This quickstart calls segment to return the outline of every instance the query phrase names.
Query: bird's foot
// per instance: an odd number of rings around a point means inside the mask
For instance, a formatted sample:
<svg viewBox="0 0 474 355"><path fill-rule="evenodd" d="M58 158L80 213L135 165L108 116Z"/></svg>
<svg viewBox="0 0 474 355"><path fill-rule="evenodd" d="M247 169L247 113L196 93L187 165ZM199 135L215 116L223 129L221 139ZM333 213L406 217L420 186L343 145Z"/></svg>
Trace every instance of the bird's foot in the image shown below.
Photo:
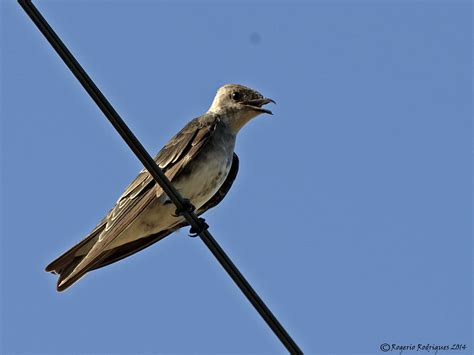
<svg viewBox="0 0 474 355"><path fill-rule="evenodd" d="M197 228L192 227L190 228L189 237L196 237L202 232L208 229L209 227L210 226L206 223L204 218L198 217L200 226Z"/></svg>
<svg viewBox="0 0 474 355"><path fill-rule="evenodd" d="M195 208L189 199L183 199L183 206L182 208L178 208L175 210L175 214L172 216L176 217L183 216L184 213L191 213L195 211Z"/></svg>

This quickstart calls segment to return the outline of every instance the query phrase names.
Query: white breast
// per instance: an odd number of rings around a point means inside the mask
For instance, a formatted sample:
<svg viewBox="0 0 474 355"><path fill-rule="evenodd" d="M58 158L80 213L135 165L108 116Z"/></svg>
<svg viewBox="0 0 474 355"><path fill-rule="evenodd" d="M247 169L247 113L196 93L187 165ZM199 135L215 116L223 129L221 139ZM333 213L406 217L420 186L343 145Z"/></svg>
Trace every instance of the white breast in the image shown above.
<svg viewBox="0 0 474 355"><path fill-rule="evenodd" d="M193 173L180 181L176 183L176 187L183 197L189 199L196 208L197 209L206 203L219 189L225 180L230 170L232 160L232 154L229 155L228 152L221 152L221 154L213 154L207 157L194 166Z"/></svg>

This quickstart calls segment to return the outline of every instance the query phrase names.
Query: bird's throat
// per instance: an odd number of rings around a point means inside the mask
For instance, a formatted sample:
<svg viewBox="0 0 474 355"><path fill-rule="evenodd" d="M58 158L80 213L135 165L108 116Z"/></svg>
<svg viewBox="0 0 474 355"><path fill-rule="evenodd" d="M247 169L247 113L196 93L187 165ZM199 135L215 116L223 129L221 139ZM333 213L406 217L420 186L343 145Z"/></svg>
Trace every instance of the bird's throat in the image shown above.
<svg viewBox="0 0 474 355"><path fill-rule="evenodd" d="M233 134L237 134L240 130L243 127L251 120L257 116L258 114L257 112L249 111L244 111L246 112L241 112L235 113L231 116L229 118L227 121L228 127L229 125L230 130Z"/></svg>

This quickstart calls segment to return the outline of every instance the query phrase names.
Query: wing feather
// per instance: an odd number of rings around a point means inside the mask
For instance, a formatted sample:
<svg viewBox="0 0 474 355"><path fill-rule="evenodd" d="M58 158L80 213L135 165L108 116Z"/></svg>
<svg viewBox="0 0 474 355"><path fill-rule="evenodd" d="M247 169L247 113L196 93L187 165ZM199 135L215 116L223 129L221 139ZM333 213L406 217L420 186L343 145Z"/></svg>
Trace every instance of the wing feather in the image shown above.
<svg viewBox="0 0 474 355"><path fill-rule="evenodd" d="M178 229L190 225L185 221L169 229L128 243L115 248L102 259L101 262L95 265L94 270L111 264L136 253L164 238ZM198 216L220 203L229 191L237 175L239 167L239 161L238 157L234 152L231 168L226 179L220 188L211 199L202 206L197 212Z"/></svg>
<svg viewBox="0 0 474 355"><path fill-rule="evenodd" d="M63 277L57 288L60 292L68 287L91 269L100 264L102 260L110 254L106 249L108 245L120 235L155 198L163 194L161 187L157 185L147 170L143 169L119 198L116 204L104 219L106 225L97 242L90 251L67 276ZM203 116L190 122L168 142L155 158L156 163L161 167L168 178L171 182L199 152L212 135L219 120L218 116L208 117Z"/></svg>

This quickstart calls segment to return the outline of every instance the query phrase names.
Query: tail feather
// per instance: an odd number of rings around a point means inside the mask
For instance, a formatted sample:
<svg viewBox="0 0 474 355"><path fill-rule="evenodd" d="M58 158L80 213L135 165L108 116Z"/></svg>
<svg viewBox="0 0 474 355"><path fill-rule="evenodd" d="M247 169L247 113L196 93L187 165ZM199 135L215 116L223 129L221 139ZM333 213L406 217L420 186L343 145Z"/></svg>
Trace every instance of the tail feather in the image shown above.
<svg viewBox="0 0 474 355"><path fill-rule="evenodd" d="M131 255L153 244L167 236L188 223L184 222L164 231L137 240L106 251L96 258L93 263L87 267L72 275L76 268L96 243L99 236L104 228L97 228L81 242L76 245L52 262L46 267L46 271L60 275L57 281L57 291L63 291L84 276L88 272L111 264Z"/></svg>
<svg viewBox="0 0 474 355"><path fill-rule="evenodd" d="M104 228L105 228L105 224L100 224L83 240L79 243L64 253L56 259L46 266L45 271L60 275L57 283L58 287L62 281L69 275L96 243L97 239Z"/></svg>
<svg viewBox="0 0 474 355"><path fill-rule="evenodd" d="M101 262L102 258L106 258L110 251L106 251L93 260L89 260L85 267L78 270L76 267L84 260L85 256L82 256L69 265L65 270L60 276L57 282L57 291L61 292L69 287L81 278L87 273L93 269L93 267Z"/></svg>

